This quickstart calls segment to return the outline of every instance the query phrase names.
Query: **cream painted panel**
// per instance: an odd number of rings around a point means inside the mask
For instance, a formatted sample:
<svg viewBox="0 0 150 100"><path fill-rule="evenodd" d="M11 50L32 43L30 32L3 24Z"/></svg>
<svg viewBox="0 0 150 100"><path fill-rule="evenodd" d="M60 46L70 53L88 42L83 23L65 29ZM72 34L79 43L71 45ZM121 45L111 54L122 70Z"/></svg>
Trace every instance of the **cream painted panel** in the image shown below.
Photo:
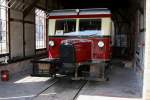
<svg viewBox="0 0 150 100"><path fill-rule="evenodd" d="M101 30L103 31L105 36L109 36L111 32L111 24L112 26L111 22L111 18L102 18L102 25Z"/></svg>
<svg viewBox="0 0 150 100"><path fill-rule="evenodd" d="M55 31L55 24L56 20L54 19L50 19L49 22L49 28L48 35L50 36L54 35Z"/></svg>
<svg viewBox="0 0 150 100"><path fill-rule="evenodd" d="M80 31L79 30L79 27L80 19L78 19L80 18L76 19L76 32Z"/></svg>

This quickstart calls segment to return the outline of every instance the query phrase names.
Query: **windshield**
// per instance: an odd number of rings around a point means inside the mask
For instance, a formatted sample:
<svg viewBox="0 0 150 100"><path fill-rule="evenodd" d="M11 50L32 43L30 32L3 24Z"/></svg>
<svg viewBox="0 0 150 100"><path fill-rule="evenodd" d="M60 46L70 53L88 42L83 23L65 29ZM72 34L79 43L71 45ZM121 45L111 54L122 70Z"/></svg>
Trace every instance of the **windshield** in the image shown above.
<svg viewBox="0 0 150 100"><path fill-rule="evenodd" d="M62 20L57 20L56 23L55 29L56 27L55 35L64 35L66 33L71 32L75 32L76 28L76 20L74 19L66 19Z"/></svg>
<svg viewBox="0 0 150 100"><path fill-rule="evenodd" d="M99 35L97 36L103 35L103 32L101 30L101 19L65 19L61 20L56 20L55 31L55 35L58 36L92 36Z"/></svg>
<svg viewBox="0 0 150 100"><path fill-rule="evenodd" d="M79 30L81 31L83 31L88 30L86 31L91 30L101 30L101 19L80 19L79 24Z"/></svg>

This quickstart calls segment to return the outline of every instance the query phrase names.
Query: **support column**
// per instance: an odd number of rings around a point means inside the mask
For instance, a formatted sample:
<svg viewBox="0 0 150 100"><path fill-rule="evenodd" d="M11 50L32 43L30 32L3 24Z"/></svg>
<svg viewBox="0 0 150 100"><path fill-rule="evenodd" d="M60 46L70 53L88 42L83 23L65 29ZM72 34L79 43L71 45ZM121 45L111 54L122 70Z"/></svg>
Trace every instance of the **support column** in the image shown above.
<svg viewBox="0 0 150 100"><path fill-rule="evenodd" d="M2 28L2 24L1 15L1 7L0 9L0 40L1 42L2 32L1 34ZM1 5L0 3L0 8L1 6ZM1 2L1 0L0 1Z"/></svg>
<svg viewBox="0 0 150 100"><path fill-rule="evenodd" d="M143 93L143 100L150 100L150 0L146 0L146 26L145 41L145 56L144 60L145 58L144 64L145 68L144 69L144 78Z"/></svg>

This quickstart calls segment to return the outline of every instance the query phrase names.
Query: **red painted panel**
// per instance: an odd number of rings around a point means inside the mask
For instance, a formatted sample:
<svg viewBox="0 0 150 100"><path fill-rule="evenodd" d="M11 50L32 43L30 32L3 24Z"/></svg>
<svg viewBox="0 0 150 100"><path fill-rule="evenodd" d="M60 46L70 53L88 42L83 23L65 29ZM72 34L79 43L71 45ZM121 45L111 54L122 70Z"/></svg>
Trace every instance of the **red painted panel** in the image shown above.
<svg viewBox="0 0 150 100"><path fill-rule="evenodd" d="M78 58L77 61L78 62L84 61L86 59L98 59L102 60L106 61L104 60L109 60L110 58L111 52L111 48L110 44L111 40L110 37L94 37L92 38L86 37L83 38L86 39L92 40L92 44L90 48L89 44L82 44L82 45L79 43L75 45L76 49L76 58ZM53 47L49 47L49 58L59 58L60 56L60 47L61 41L67 39L71 39L76 38L77 40L77 37L50 37L49 40L53 40L55 44L55 46ZM100 41L103 41L104 43L104 47L100 48L98 45L99 40ZM81 37L80 39L82 39Z"/></svg>
<svg viewBox="0 0 150 100"><path fill-rule="evenodd" d="M61 41L65 39L63 38L49 38L49 42L50 40L54 41L54 45L55 43L54 47L50 47L49 45L49 52L48 50L49 56L49 58L59 58L60 56L60 50L59 52Z"/></svg>
<svg viewBox="0 0 150 100"><path fill-rule="evenodd" d="M77 63L81 62L85 62L91 60L91 54L92 56L91 51L91 41L84 42L80 42L79 40L79 42L74 44L75 49L76 61ZM84 40L85 40L85 39L84 38Z"/></svg>
<svg viewBox="0 0 150 100"><path fill-rule="evenodd" d="M110 37L105 37L101 38L91 38L89 39L93 40L93 50L92 48L93 52L92 50L93 54L92 58L95 59L101 59L105 60L110 59L111 49L110 44L111 40ZM104 43L104 47L100 48L98 45L99 40L100 41L103 41Z"/></svg>

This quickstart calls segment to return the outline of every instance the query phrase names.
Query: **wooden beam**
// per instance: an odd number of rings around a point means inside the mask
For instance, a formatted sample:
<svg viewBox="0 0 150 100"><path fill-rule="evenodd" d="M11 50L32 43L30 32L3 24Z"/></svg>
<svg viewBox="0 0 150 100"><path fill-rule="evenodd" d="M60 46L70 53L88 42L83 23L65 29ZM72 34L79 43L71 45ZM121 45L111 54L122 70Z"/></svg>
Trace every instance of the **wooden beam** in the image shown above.
<svg viewBox="0 0 150 100"><path fill-rule="evenodd" d="M40 0L34 0L23 12L23 17L25 18L32 10L36 5L36 3Z"/></svg>

